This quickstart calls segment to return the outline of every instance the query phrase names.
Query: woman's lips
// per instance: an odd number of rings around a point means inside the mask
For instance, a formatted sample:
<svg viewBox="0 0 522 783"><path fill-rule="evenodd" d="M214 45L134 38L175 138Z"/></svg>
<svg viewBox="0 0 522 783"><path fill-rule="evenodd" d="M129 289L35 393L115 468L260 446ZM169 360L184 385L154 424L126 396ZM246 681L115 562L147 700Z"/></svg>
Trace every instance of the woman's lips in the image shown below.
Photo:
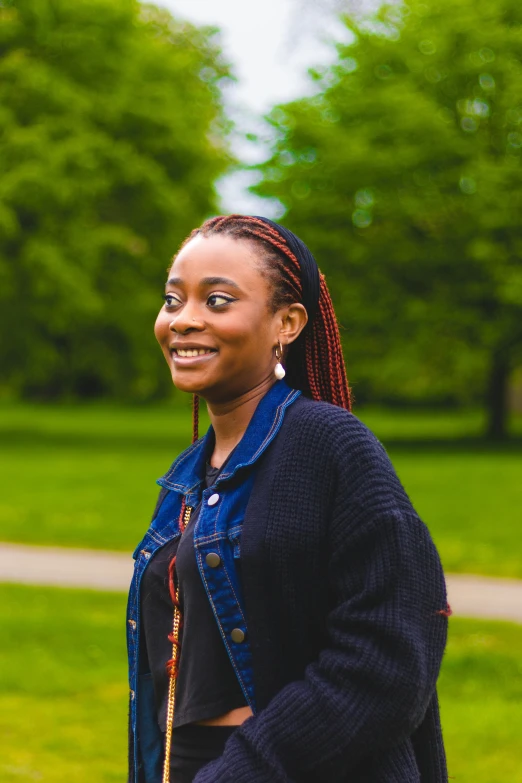
<svg viewBox="0 0 522 783"><path fill-rule="evenodd" d="M179 347L171 349L171 354L174 364L181 367L194 366L207 362L217 354L217 350L208 348L184 348Z"/></svg>

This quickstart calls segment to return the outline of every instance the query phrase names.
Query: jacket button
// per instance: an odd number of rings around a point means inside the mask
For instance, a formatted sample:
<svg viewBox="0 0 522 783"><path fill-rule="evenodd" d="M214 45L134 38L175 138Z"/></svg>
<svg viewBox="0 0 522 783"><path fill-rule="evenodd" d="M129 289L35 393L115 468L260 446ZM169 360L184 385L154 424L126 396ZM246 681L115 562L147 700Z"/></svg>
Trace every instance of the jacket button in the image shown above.
<svg viewBox="0 0 522 783"><path fill-rule="evenodd" d="M220 498L219 494L215 493L209 497L207 502L209 506L213 506L214 505L218 502Z"/></svg>
<svg viewBox="0 0 522 783"><path fill-rule="evenodd" d="M143 554L146 559L149 559L151 555L151 554L149 551L145 550L141 550L141 554Z"/></svg>
<svg viewBox="0 0 522 783"><path fill-rule="evenodd" d="M133 631L134 630L136 629L136 621L132 620L134 619L130 619L129 618L128 623Z"/></svg>
<svg viewBox="0 0 522 783"><path fill-rule="evenodd" d="M212 553L207 554L205 558L206 564L213 568L214 568L220 565L221 561L221 560L220 556L216 553L214 552L210 552Z"/></svg>
<svg viewBox="0 0 522 783"><path fill-rule="evenodd" d="M233 642L239 643L243 642L245 638L245 633L242 629L238 628L234 628L231 632L231 638Z"/></svg>
<svg viewBox="0 0 522 783"><path fill-rule="evenodd" d="M135 696L135 694L134 690L130 690L130 699L133 700L134 700Z"/></svg>

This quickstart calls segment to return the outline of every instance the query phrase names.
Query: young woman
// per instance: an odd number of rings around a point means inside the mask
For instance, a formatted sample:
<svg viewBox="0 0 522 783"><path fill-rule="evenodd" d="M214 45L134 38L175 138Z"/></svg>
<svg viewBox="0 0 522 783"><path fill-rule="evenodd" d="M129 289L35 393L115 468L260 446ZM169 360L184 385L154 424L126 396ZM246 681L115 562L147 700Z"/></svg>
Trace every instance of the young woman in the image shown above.
<svg viewBox="0 0 522 783"><path fill-rule="evenodd" d="M435 686L445 645L449 610L439 558L427 530L415 512L380 443L350 411L350 399L336 321L326 284L308 248L290 231L265 218L233 215L213 218L191 234L173 261L155 331L177 388L194 395L194 441L158 482L162 488L150 527L134 553L136 560L128 607L128 639L130 674L130 782L142 783L442 783L447 777ZM212 426L202 439L197 440L197 398L206 400Z"/></svg>

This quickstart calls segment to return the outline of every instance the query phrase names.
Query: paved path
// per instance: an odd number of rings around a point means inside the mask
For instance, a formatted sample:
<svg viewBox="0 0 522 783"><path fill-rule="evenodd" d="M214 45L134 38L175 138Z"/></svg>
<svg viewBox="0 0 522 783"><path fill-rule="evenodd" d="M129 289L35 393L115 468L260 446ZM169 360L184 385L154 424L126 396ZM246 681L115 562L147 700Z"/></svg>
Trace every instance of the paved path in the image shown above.
<svg viewBox="0 0 522 783"><path fill-rule="evenodd" d="M0 582L6 582L82 588L111 591L127 591L133 570L133 560L128 554L91 550L25 546L12 544L0 544ZM501 619L522 623L522 581L457 574L447 574L449 600L455 616Z"/></svg>

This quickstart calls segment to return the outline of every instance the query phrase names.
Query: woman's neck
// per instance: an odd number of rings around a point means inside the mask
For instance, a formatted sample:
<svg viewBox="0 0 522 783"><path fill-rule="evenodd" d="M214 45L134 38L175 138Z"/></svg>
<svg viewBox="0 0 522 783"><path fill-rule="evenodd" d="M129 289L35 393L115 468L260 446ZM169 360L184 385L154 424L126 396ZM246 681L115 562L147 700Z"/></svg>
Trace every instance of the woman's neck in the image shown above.
<svg viewBox="0 0 522 783"><path fill-rule="evenodd" d="M217 468L221 467L231 452L240 441L244 434L259 402L275 382L275 378L269 377L252 389L234 400L224 403L207 403L210 419L215 435L215 445L210 460L210 464Z"/></svg>

